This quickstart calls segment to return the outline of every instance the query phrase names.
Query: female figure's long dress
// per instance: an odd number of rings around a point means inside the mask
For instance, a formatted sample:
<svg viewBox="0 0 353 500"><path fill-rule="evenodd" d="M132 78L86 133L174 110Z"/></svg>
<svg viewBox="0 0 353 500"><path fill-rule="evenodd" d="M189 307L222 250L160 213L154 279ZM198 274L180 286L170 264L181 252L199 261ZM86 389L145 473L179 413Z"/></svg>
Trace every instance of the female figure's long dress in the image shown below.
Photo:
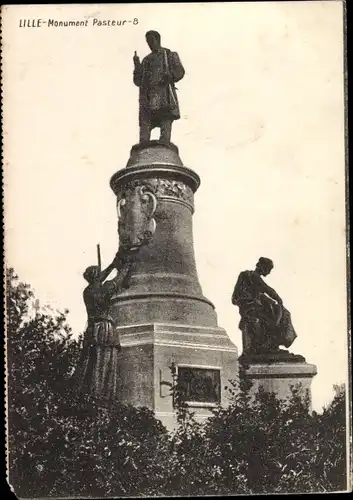
<svg viewBox="0 0 353 500"><path fill-rule="evenodd" d="M115 330L115 325L113 320L109 315L109 308L111 296L115 293L118 293L121 286L123 276L119 276L119 278L114 280L108 281L103 284L90 284L84 291L84 299L88 315L88 326L85 333L83 351L80 365L76 377L76 386L78 390L84 393L89 393L100 398L112 400L116 398L118 387L118 356L121 349L119 339Z"/></svg>
<svg viewBox="0 0 353 500"><path fill-rule="evenodd" d="M278 351L280 344L287 348L291 346L297 336L292 323L290 312L282 305L275 304L276 297L273 290L265 283L255 271L243 271L239 276L233 292L232 303L238 306L241 318L239 325L239 329L243 332L243 344L244 352L257 352L261 353L270 351Z"/></svg>

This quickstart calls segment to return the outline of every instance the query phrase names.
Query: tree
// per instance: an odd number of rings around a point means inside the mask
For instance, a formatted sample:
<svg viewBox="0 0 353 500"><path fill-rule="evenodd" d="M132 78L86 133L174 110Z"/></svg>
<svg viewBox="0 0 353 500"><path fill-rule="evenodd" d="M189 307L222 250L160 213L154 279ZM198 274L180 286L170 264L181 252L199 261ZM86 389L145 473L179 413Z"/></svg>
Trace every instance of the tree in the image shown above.
<svg viewBox="0 0 353 500"><path fill-rule="evenodd" d="M98 497L198 495L226 495L259 493L326 492L346 490L346 407L344 387L336 387L335 399L319 414L309 412L308 399L302 399L299 388L292 387L292 397L287 401L278 400L275 395L261 391L251 397L250 383L244 380L229 386L232 402L228 408L217 407L209 420L202 424L198 422L188 406L182 388L176 379L172 389L177 415L177 430L169 434L148 408L135 408L117 403L105 403L88 395L82 396L76 392L71 378L81 353L82 337L74 338L64 313L41 307L29 285L20 282L13 269L8 269L6 285L6 326L7 336L9 481L19 497Z"/></svg>
<svg viewBox="0 0 353 500"><path fill-rule="evenodd" d="M345 384L334 386L335 395L331 403L324 408L322 414L314 414L314 422L316 437L316 454L313 466L316 476L322 480L324 485L330 485L326 489L328 492L330 487L336 491L341 491L347 489L347 449L346 445L347 439L346 395L346 391Z"/></svg>
<svg viewBox="0 0 353 500"><path fill-rule="evenodd" d="M19 497L81 495L85 496L130 495L148 492L154 493L165 473L164 466L168 461L167 449L162 438L167 435L166 430L150 411L117 404L104 405L94 398L77 394L71 384L71 377L78 361L83 338L75 340L66 320L67 310L63 313L39 307L38 302L33 305L34 294L29 285L20 282L13 269L8 269L6 287L6 315L8 374L8 425L9 481Z"/></svg>
<svg viewBox="0 0 353 500"><path fill-rule="evenodd" d="M181 414L184 419L179 425L176 435L177 459L188 472L181 486L182 493L207 494L235 494L328 492L345 490L347 469L346 458L346 433L345 392L343 388L336 389L336 397L320 416L309 411L309 397L303 399L300 387L292 387L292 396L286 401L280 400L273 394L261 390L251 397L249 384L244 381L239 384L235 383L229 388L233 401L228 408L219 407L213 411L213 415L202 427L183 406Z"/></svg>
<svg viewBox="0 0 353 500"><path fill-rule="evenodd" d="M8 444L10 455L10 482L31 486L34 479L32 472L35 452L31 447L39 443L47 428L48 418L59 406L61 398L65 397L65 392L74 369L81 346L81 339L75 340L66 320L66 314L40 307L34 300L34 294L30 286L20 281L12 268L6 271L6 307L8 406L8 425L9 435Z"/></svg>

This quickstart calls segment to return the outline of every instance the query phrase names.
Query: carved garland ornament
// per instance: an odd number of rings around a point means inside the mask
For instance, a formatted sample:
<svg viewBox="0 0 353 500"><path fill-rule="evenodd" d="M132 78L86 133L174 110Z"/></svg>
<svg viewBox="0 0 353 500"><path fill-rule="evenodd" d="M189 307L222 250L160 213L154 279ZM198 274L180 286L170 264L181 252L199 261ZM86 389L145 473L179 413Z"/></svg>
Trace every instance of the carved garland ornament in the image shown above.
<svg viewBox="0 0 353 500"><path fill-rule="evenodd" d="M154 179L136 180L128 183L123 189L121 193L122 198L125 198L127 192L134 190L136 186L143 186L146 190L155 195L158 199L167 198L173 199L177 201L183 202L193 211L194 194L191 188L183 182L179 181L160 178L152 178Z"/></svg>

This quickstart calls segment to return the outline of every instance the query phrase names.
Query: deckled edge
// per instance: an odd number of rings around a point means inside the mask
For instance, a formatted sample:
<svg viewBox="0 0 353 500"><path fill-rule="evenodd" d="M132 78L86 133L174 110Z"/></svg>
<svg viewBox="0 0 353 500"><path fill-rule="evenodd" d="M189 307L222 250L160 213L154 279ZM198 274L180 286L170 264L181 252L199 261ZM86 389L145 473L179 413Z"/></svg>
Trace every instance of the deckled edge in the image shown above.
<svg viewBox="0 0 353 500"><path fill-rule="evenodd" d="M350 214L349 210L350 206L349 185L349 157L348 146L349 142L348 133L348 70L347 37L348 26L347 25L347 0L342 0L343 30L343 64L344 96L344 131L345 153L345 208L346 250L346 276L347 280L346 284L347 300L347 346L348 378L346 386L346 452L347 492L352 491L353 479L353 457L352 434L352 377L352 367L351 363L352 359L351 316L351 292L350 279L351 275L350 258Z"/></svg>
<svg viewBox="0 0 353 500"><path fill-rule="evenodd" d="M3 77L4 66L3 62L3 14L8 5L1 5L0 10L0 74L1 96L1 163L2 197L2 242L3 278L3 333L4 331L3 340L4 372L4 381L3 385L4 393L4 440L5 462L5 468L6 480L11 492L16 496L15 491L10 482L9 472L9 450L8 441L9 437L8 432L8 370L7 347L7 332L6 309L6 270L5 247L5 167L4 144L4 100Z"/></svg>
<svg viewBox="0 0 353 500"><path fill-rule="evenodd" d="M0 75L1 97L1 164L2 196L2 251L3 273L3 282L2 286L3 294L3 333L4 331L3 342L4 372L3 371L4 381L3 385L4 393L4 442L6 477L7 483L10 485L9 481L9 468L8 445L8 416L7 393L7 339L6 316L6 276L5 253L5 231L4 192L4 138L3 134L4 126L3 97L3 43L2 30L4 6L1 4L0 11ZM10 486L10 487L13 492L13 488Z"/></svg>

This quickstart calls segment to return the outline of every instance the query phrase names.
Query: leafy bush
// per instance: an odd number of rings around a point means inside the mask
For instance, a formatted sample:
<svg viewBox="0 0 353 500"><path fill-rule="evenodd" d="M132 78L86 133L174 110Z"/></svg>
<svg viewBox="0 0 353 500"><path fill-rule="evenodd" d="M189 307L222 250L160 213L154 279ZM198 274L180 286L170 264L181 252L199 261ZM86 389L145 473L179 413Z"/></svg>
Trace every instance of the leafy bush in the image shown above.
<svg viewBox="0 0 353 500"><path fill-rule="evenodd" d="M34 311L32 305L34 296L29 286L19 282L12 268L7 271L7 336L8 380L8 421L9 481L19 497L81 495L86 496L131 495L149 491L153 492L165 463L161 442L167 431L148 409L137 409L113 403L108 407L91 397L80 397L71 387L71 378L80 355L82 339L75 340L63 314L52 311Z"/></svg>
<svg viewBox="0 0 353 500"><path fill-rule="evenodd" d="M303 401L295 387L290 401L279 401L274 395L261 391L251 400L249 383L242 382L240 387L231 385L232 403L228 408L218 407L206 423L200 424L188 408L177 382L173 389L178 423L176 431L170 434L147 408L138 409L116 403L104 404L92 397L78 395L71 386L71 378L81 351L82 337L75 341L66 320L66 314L39 307L29 286L20 282L13 269L7 271L8 442L9 456L9 481L19 497L97 497L203 495L342 491L346 489L346 437L345 392L343 387L337 387L333 402L320 414L310 413L307 399Z"/></svg>
<svg viewBox="0 0 353 500"><path fill-rule="evenodd" d="M192 414L186 410L182 403L180 412L183 422L179 424L174 439L178 461L188 473L180 482L179 489L183 494L236 494L326 492L341 491L347 489L345 390L344 385L336 388L336 394L332 402L320 415L310 412L310 398L301 396L301 386L292 387L292 396L285 401L277 399L275 394L261 390L251 397L249 382L244 381L229 388L233 400L231 405L227 408L220 407L213 411L213 416L203 425L197 422Z"/></svg>

